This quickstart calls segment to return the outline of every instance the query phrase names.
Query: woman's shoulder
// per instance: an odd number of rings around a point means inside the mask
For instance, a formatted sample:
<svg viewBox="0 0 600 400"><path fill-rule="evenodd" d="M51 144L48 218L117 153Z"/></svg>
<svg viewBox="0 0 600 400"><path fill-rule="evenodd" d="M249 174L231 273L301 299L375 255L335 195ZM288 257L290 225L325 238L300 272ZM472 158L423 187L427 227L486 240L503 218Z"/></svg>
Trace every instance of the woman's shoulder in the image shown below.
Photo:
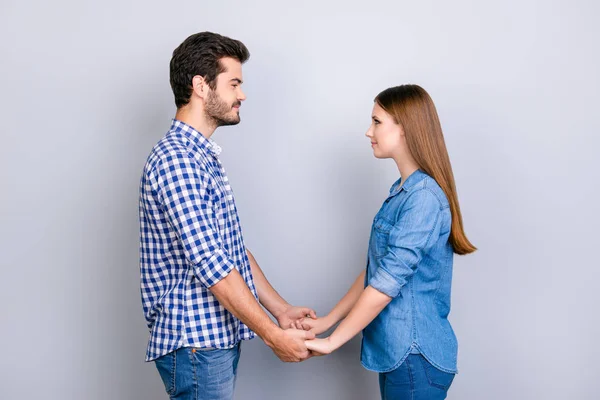
<svg viewBox="0 0 600 400"><path fill-rule="evenodd" d="M429 175L423 172L423 179L412 188L410 195L413 201L420 201L438 205L442 209L449 207L449 203L446 195L435 179Z"/></svg>

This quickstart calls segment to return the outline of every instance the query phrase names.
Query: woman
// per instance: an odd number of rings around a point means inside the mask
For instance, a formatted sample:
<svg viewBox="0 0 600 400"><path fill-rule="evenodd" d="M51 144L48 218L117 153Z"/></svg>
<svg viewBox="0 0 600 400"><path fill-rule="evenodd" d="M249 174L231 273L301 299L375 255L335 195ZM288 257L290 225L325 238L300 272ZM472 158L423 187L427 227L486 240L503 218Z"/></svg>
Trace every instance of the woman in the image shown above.
<svg viewBox="0 0 600 400"><path fill-rule="evenodd" d="M306 345L314 353L320 355L331 353L363 330L361 361L365 368L378 372L382 399L444 399L456 373L457 341L449 321L453 253L464 255L476 251L465 235L452 171L435 105L426 91L417 85L403 85L385 90L376 97L372 115L372 123L366 135L370 140L375 157L382 159L392 158L396 163L401 177L392 187L389 195L374 219L369 246L367 268L359 276L348 292L326 317L314 319L307 318L298 323L297 327L321 334L343 319L335 331L327 338L307 341Z"/></svg>

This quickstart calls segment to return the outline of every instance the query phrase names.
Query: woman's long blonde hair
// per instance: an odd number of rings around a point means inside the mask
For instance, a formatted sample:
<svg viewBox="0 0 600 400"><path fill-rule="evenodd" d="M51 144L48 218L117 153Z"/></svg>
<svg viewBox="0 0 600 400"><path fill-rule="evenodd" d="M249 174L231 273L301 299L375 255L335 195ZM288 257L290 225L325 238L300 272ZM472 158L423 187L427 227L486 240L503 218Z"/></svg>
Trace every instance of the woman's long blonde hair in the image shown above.
<svg viewBox="0 0 600 400"><path fill-rule="evenodd" d="M457 196L455 182L438 115L434 104L428 93L418 85L402 85L384 90L375 98L375 102L394 118L395 122L401 125L404 131L409 150L419 167L436 181L445 193L450 205L452 219L451 230L449 240L456 254L463 255L474 252L476 248L468 239L464 231L462 217Z"/></svg>

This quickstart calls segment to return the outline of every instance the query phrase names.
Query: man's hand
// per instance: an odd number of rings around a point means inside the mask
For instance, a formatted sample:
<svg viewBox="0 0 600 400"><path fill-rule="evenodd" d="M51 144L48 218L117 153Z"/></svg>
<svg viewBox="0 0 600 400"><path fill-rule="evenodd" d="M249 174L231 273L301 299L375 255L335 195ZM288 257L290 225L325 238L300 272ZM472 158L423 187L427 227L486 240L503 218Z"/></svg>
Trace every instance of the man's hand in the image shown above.
<svg viewBox="0 0 600 400"><path fill-rule="evenodd" d="M305 341L305 346L306 344L307 349L311 351L312 355L319 356L326 355L331 353L335 350L333 345L328 337L323 339L319 339L309 340Z"/></svg>
<svg viewBox="0 0 600 400"><path fill-rule="evenodd" d="M296 321L296 328L305 330L313 332L316 335L323 333L330 329L334 324L332 320L328 316L314 319L312 318L304 318Z"/></svg>
<svg viewBox="0 0 600 400"><path fill-rule="evenodd" d="M308 359L311 355L305 344L305 340L310 340L315 338L314 334L308 331L293 329L286 330L281 330L279 334L275 337L272 343L267 343L280 360L284 362L299 362Z"/></svg>
<svg viewBox="0 0 600 400"><path fill-rule="evenodd" d="M297 307L289 305L282 312L275 316L278 322L280 327L285 330L290 328L299 329L303 329L302 326L297 324L297 322L307 317L313 318L317 318L314 310L306 307Z"/></svg>

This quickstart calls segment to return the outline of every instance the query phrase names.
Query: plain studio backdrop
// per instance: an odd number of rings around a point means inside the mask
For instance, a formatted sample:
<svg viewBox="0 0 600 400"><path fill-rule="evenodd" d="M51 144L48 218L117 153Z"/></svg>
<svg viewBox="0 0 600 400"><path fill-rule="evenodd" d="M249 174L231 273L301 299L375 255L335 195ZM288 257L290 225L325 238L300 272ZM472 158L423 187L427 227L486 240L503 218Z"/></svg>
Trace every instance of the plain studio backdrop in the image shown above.
<svg viewBox="0 0 600 400"><path fill-rule="evenodd" d="M153 145L166 133L175 109L168 76L171 51L189 35L207 29L244 41L252 55L244 70L246 101L241 108L242 124L217 130L214 137L223 149L222 159L234 188L246 241L274 286L290 303L314 307L321 316L331 309L365 266L370 223L398 174L393 162L374 159L366 133L374 96L386 87L415 82L427 89L437 105L456 179L467 235L480 250L471 256L455 258L451 320L459 340L459 372L448 399L597 399L600 324L598 240L600 61L598 15L600 7L593 1L414 2L400 1L237 2L1 1L0 6L0 102L1 122L0 173L1 316L0 399L167 399L155 365L143 363L148 335L140 303L138 252L138 185L143 164ZM243 345L236 399L378 399L377 375L360 367L360 341L357 337L334 354L298 364L282 364L259 338Z"/></svg>

